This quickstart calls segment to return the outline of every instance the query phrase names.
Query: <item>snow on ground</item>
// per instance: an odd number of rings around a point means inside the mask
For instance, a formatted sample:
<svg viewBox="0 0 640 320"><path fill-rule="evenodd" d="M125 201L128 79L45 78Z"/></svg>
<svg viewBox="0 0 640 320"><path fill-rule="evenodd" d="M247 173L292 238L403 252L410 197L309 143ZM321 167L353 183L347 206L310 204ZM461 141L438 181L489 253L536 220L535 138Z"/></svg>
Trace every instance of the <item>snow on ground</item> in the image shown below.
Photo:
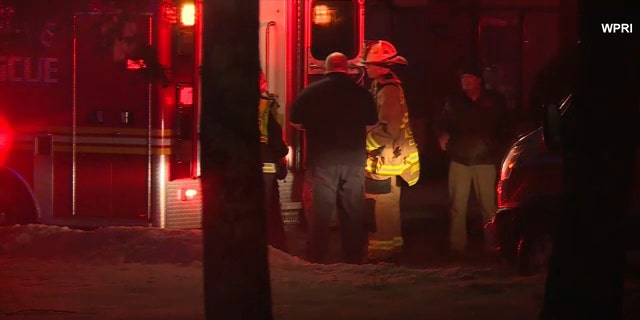
<svg viewBox="0 0 640 320"><path fill-rule="evenodd" d="M113 227L84 231L52 226L30 225L0 228L0 319L203 319L201 230L176 230L136 227ZM417 270L386 264L357 266L344 264L315 265L270 247L270 268L272 283L274 317L279 320L316 319L400 319L536 319L544 290L544 276L519 277L498 267L459 266ZM640 285L636 282L632 288L638 297Z"/></svg>

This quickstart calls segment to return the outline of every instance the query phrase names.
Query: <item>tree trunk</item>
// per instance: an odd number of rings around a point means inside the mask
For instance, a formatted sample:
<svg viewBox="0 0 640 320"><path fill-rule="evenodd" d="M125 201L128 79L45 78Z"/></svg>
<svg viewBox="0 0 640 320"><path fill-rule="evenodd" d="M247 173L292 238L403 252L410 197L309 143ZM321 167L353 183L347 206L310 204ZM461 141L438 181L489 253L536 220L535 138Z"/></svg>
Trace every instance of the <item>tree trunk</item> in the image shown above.
<svg viewBox="0 0 640 320"><path fill-rule="evenodd" d="M578 29L582 43L580 53L575 59L579 62L578 81L575 87L575 102L571 109L562 140L566 184L565 211L561 217L554 236L553 251L550 262L541 319L622 319L626 237L625 221L630 205L634 158L637 136L635 127L638 116L637 79L637 66L638 47L630 34L604 34L601 29L601 23L631 21L632 8L624 8L612 1L602 1L599 6L583 1L578 13L579 21Z"/></svg>
<svg viewBox="0 0 640 320"><path fill-rule="evenodd" d="M203 206L203 249L205 319L243 320L248 319L272 319L270 285L266 239L265 215L257 123L259 59L258 50L258 0L203 0L204 26L202 80L201 147L201 159Z"/></svg>

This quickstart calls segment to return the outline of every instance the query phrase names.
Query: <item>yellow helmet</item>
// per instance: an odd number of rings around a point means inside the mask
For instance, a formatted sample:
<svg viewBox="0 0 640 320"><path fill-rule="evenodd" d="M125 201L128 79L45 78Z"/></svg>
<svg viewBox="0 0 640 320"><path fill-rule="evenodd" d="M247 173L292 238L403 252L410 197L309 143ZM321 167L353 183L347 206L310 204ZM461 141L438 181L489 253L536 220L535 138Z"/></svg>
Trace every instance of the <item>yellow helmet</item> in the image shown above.
<svg viewBox="0 0 640 320"><path fill-rule="evenodd" d="M390 42L382 40L370 42L365 42L364 47L364 58L360 62L361 64L394 65L394 64L407 65L408 63L406 59L398 54L396 49Z"/></svg>

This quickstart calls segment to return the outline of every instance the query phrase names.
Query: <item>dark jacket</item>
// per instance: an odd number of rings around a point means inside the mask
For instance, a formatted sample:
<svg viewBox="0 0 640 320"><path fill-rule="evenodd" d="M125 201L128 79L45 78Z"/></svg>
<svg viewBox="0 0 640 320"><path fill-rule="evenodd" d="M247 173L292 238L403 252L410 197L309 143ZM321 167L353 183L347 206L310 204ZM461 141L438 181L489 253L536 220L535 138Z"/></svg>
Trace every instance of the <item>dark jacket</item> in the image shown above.
<svg viewBox="0 0 640 320"><path fill-rule="evenodd" d="M505 99L500 93L492 90L484 90L474 103L463 91L448 98L437 128L440 134L447 132L450 136L447 146L447 152L450 160L464 165L497 164L501 159L510 139L510 124Z"/></svg>
<svg viewBox="0 0 640 320"><path fill-rule="evenodd" d="M309 85L300 93L292 105L290 113L290 121L295 124L304 125L306 141L306 164L323 165L347 165L364 166L366 158L365 142L366 134L366 126L377 123L376 105L370 92L343 73L330 73L323 78Z"/></svg>

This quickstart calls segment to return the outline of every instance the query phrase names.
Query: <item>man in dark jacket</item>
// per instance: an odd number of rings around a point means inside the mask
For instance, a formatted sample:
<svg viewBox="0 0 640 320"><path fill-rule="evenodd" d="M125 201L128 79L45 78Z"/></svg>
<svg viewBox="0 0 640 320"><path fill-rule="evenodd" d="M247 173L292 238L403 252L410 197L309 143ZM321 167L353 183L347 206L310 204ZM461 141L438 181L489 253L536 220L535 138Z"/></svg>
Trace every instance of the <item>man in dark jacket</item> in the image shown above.
<svg viewBox="0 0 640 320"><path fill-rule="evenodd" d="M329 248L330 225L333 214L337 212L340 224L342 247L348 263L361 263L364 259L366 236L364 217L365 194L364 189L364 170L366 158L365 142L367 126L376 124L378 120L375 103L370 93L347 76L349 68L347 57L341 53L332 53L325 60L325 77L307 86L299 95L291 108L290 121L294 127L305 130L306 142L306 168L303 189L303 200L305 216L308 223L308 258L311 262L326 263Z"/></svg>
<svg viewBox="0 0 640 320"><path fill-rule="evenodd" d="M507 128L507 111L504 97L496 91L484 89L482 81L482 68L473 64L462 68L460 75L462 91L448 98L439 125L439 141L441 149L447 151L450 160L449 175L449 188L451 228L450 232L451 250L464 253L468 247L467 240L466 219L469 193L472 185L481 207L484 222L489 221L496 208L496 183L497 179L496 168L504 152L509 136ZM494 250L490 232L485 232L485 249Z"/></svg>

